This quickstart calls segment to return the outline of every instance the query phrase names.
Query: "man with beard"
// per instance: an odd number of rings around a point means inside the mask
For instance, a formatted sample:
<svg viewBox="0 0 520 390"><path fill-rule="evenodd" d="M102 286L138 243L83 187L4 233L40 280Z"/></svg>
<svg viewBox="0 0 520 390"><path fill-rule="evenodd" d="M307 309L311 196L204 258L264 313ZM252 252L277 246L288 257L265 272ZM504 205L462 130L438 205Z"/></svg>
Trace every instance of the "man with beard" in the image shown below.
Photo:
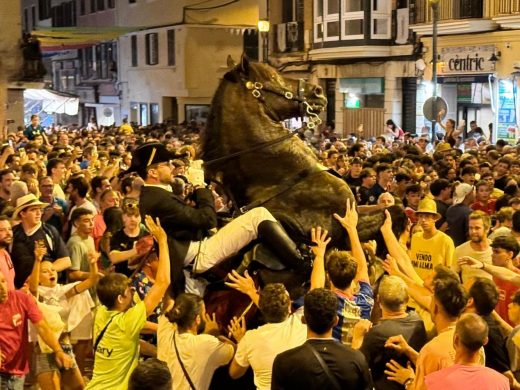
<svg viewBox="0 0 520 390"><path fill-rule="evenodd" d="M458 266L458 259L468 256L478 260L483 263L492 264L492 253L491 242L487 237L491 225L490 217L482 211L473 211L469 217L469 236L470 240L460 245L455 248L453 264L453 270L459 274L463 283L473 279L482 277L491 279L491 277L488 273L479 269L476 269L466 265L462 266Z"/></svg>
<svg viewBox="0 0 520 390"><path fill-rule="evenodd" d="M15 180L15 176L12 170L8 169L4 169L0 171L0 211L3 211L8 204L11 198L11 186L14 180Z"/></svg>
<svg viewBox="0 0 520 390"><path fill-rule="evenodd" d="M8 248L12 242L13 235L11 226L8 217L0 214L0 271L4 276L6 280L8 290L15 290L14 282L15 276L14 266L12 262L11 258L8 252Z"/></svg>
<svg viewBox="0 0 520 390"><path fill-rule="evenodd" d="M208 389L214 372L217 368L228 364L234 356L234 343L224 338L217 338L218 332L218 324L207 315L203 299L195 294L183 293L176 298L174 307L164 315L159 317L157 357L162 361L166 362L173 378L173 389L189 389L192 382L194 389L203 390Z"/></svg>

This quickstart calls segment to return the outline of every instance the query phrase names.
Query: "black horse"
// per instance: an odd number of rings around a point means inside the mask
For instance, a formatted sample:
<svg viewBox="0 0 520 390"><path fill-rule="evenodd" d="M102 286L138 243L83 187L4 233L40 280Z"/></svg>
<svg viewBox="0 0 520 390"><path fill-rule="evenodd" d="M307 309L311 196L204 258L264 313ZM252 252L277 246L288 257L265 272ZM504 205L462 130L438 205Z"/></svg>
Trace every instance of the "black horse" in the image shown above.
<svg viewBox="0 0 520 390"><path fill-rule="evenodd" d="M345 231L333 217L333 213L344 214L347 199L354 203L354 196L345 181L321 167L313 151L300 139L281 124L283 120L304 114L311 118L310 126L327 103L321 87L299 80L285 78L267 64L251 63L244 55L237 66L229 57L228 64L231 69L226 73L214 96L206 128L202 135L202 156L205 161L204 169L207 177L219 180L230 193L238 206L247 209L256 206L266 207L281 223L295 242L300 243L308 241L311 228L319 225L328 230L332 238L331 246L342 249L349 246ZM359 234L362 241L375 238L384 219L383 212L359 215Z"/></svg>

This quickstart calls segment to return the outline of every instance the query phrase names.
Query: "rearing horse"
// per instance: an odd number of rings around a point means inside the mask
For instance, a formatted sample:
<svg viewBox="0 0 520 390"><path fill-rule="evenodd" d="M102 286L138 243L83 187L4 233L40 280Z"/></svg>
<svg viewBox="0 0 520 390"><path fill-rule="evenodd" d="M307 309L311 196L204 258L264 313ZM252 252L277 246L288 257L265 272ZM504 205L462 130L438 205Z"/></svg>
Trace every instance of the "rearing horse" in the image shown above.
<svg viewBox="0 0 520 390"><path fill-rule="evenodd" d="M328 230L332 238L331 247L347 248L347 239L345 231L333 217L333 213L344 214L347 197L353 202L354 197L349 187L343 180L328 172L318 165L318 159L310 148L295 135L291 136L281 121L304 114L315 119L327 104L321 87L303 81L285 78L267 64L251 63L244 55L238 65L228 59L229 69L214 95L206 129L202 136L202 155L206 162L204 168L208 178L219 178L224 186L233 196L239 207L264 206L284 225L294 242L308 241L311 228L318 225ZM359 215L359 233L362 241L374 238L385 218L382 212Z"/></svg>

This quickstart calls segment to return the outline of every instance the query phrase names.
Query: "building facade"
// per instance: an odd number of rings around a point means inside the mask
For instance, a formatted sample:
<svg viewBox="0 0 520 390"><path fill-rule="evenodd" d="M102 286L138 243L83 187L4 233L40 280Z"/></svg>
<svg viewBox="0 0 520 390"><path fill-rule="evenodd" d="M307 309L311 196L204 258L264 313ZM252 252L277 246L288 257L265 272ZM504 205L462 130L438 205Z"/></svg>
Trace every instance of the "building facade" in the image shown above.
<svg viewBox="0 0 520 390"><path fill-rule="evenodd" d="M475 121L493 141L504 139L515 143L518 136L518 75L520 71L520 58L517 53L520 48L520 0L497 1L487 0L454 0L450 2L440 2L438 30L438 94L446 100L448 106L447 117L455 120L459 125L465 121L467 131L471 121ZM426 0L416 0L411 18L412 22L411 28L418 36L423 46L424 74L419 85L417 101L421 102L432 93L433 87L431 83L432 65L432 11ZM422 110L417 111L417 122L429 127L430 123L423 117Z"/></svg>

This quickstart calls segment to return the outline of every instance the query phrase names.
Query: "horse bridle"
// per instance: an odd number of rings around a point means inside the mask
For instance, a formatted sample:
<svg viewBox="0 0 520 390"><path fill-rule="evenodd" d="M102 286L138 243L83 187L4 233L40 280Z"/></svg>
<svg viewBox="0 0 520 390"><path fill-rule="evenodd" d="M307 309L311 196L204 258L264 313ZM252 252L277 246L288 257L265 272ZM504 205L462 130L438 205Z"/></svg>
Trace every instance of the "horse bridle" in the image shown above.
<svg viewBox="0 0 520 390"><path fill-rule="evenodd" d="M312 108L309 104L304 94L305 89L304 86L305 80L300 78L298 81L297 96L294 96L293 92L287 89L280 90L272 88L269 84L265 84L260 82L254 82L250 80L245 81L245 85L248 90L251 90L252 96L262 102L271 113L273 112L264 98L261 91L268 92L283 97L288 100L297 102L299 108L301 120L303 125L303 118L306 114L309 118L309 122L306 127L312 130L318 125L322 123L321 119L317 114L312 111Z"/></svg>

